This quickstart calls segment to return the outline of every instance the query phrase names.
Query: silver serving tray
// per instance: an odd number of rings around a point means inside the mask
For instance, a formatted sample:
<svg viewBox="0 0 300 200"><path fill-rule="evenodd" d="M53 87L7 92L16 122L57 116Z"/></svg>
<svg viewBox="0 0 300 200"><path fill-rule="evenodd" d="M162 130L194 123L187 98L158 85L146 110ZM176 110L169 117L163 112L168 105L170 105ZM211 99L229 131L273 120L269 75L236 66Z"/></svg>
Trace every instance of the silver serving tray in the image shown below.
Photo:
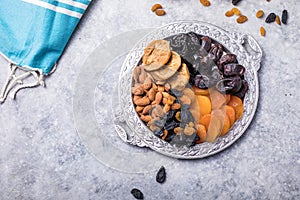
<svg viewBox="0 0 300 200"><path fill-rule="evenodd" d="M118 91L119 103L115 111L115 129L122 140L130 144L142 147L148 147L160 153L171 157L183 159L194 159L203 158L217 153L225 149L235 142L246 130L250 124L256 111L259 95L259 86L257 72L259 69L262 56L262 51L257 42L250 35L226 31L221 28L211 24L197 21L181 21L166 25L147 35L141 40L137 44L129 53L122 66L119 79ZM175 34L191 32L192 31L199 34L208 36L214 40L220 43L230 52L236 54L239 62L246 68L245 77L249 84L249 89L244 99L244 112L242 118L236 122L225 136L217 138L215 142L210 143L206 142L190 147L177 147L166 142L155 136L141 120L135 110L132 100L131 87L133 70L138 63L143 54L143 50L150 41L157 39L162 39Z"/></svg>

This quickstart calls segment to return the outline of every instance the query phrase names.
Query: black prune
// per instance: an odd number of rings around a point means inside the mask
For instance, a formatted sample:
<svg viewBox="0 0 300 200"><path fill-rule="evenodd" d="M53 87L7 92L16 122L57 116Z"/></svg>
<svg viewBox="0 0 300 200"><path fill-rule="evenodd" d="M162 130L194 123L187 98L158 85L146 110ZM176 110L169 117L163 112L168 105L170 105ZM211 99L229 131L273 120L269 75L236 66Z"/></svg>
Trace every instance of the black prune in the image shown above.
<svg viewBox="0 0 300 200"><path fill-rule="evenodd" d="M235 63L231 63L224 65L223 71L223 75L227 77L230 76L242 76L244 74L245 70L245 69L242 65Z"/></svg>
<svg viewBox="0 0 300 200"><path fill-rule="evenodd" d="M218 64L218 67L220 71L223 71L223 67L225 64L232 63L237 63L236 55L234 54L227 54L223 55L220 59L217 64Z"/></svg>
<svg viewBox="0 0 300 200"><path fill-rule="evenodd" d="M233 94L237 92L241 89L242 85L242 81L240 77L239 76L235 76L235 77L226 78L221 80L216 84L216 88L219 92L223 93L224 92L227 94Z"/></svg>
<svg viewBox="0 0 300 200"><path fill-rule="evenodd" d="M274 22L276 18L276 14L274 13L270 13L267 17L265 21L266 23L270 23Z"/></svg>
<svg viewBox="0 0 300 200"><path fill-rule="evenodd" d="M209 58L215 62L216 62L220 59L223 54L223 46L221 44L217 43L218 44L213 45L210 50L208 54Z"/></svg>
<svg viewBox="0 0 300 200"><path fill-rule="evenodd" d="M242 81L242 86L240 90L236 93L234 95L239 97L239 98L243 99L245 95L249 88L248 82L245 80Z"/></svg>
<svg viewBox="0 0 300 200"><path fill-rule="evenodd" d="M135 188L131 190L131 194L137 199L141 199L140 200L144 199L143 193L139 190L139 189Z"/></svg>
<svg viewBox="0 0 300 200"><path fill-rule="evenodd" d="M288 14L287 10L283 10L282 14L282 18L281 19L283 24L287 24Z"/></svg>
<svg viewBox="0 0 300 200"><path fill-rule="evenodd" d="M166 179L166 172L164 166L162 166L157 173L156 177L156 181L159 183L164 183Z"/></svg>
<svg viewBox="0 0 300 200"><path fill-rule="evenodd" d="M203 75L199 75L201 74L197 75L196 74L194 81L196 82L194 83L196 87L203 89L207 89L209 86L209 78L207 76Z"/></svg>

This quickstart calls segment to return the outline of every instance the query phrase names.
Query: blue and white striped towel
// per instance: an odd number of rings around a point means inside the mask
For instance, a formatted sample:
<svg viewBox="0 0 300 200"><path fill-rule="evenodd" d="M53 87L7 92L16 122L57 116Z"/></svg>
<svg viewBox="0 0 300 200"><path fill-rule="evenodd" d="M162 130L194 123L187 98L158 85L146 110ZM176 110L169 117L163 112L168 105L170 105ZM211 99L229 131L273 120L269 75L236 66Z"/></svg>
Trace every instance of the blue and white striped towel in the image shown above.
<svg viewBox="0 0 300 200"><path fill-rule="evenodd" d="M47 75L52 71L63 51L76 26L87 8L91 0L1 0L0 13L0 52L11 64L12 69L4 88L0 96L0 102L4 101L8 93L17 83L22 83L18 80L12 80L16 78L13 74L17 67L26 71L26 73L35 73L33 77L38 77L36 84L18 86L17 90L28 87L32 87L43 83L42 79L43 75Z"/></svg>

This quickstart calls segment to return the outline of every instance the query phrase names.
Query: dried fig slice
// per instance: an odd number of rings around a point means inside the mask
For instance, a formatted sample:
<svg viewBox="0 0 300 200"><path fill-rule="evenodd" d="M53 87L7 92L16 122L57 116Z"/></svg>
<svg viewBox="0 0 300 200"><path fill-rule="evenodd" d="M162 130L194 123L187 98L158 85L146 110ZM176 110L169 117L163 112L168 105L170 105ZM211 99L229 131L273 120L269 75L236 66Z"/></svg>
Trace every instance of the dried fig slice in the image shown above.
<svg viewBox="0 0 300 200"><path fill-rule="evenodd" d="M146 48L144 50L144 54L142 60L145 66L146 67L144 67L146 71L152 71L157 70L164 66L169 60L171 56L171 52L169 44L169 42L165 40L155 40L151 42L150 42Z"/></svg>
<svg viewBox="0 0 300 200"><path fill-rule="evenodd" d="M163 67L158 70L150 72L150 73L155 80L160 81L164 81L172 77L177 71L180 68L181 64L181 58L179 54L173 51L171 53L172 55L170 60L167 64L167 65Z"/></svg>
<svg viewBox="0 0 300 200"><path fill-rule="evenodd" d="M190 75L187 65L184 62L181 67L177 73L169 80L169 84L171 85L171 88L176 90L180 91L184 90L185 86L187 85L189 81Z"/></svg>

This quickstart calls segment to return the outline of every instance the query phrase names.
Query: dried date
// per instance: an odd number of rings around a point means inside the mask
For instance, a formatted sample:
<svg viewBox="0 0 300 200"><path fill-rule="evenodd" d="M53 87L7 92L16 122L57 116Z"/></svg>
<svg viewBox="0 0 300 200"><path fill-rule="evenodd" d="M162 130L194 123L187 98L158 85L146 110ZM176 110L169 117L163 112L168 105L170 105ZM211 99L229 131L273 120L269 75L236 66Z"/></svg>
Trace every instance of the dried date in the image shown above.
<svg viewBox="0 0 300 200"><path fill-rule="evenodd" d="M222 56L218 62L218 67L220 71L223 71L223 68L225 64L232 63L237 63L236 55L234 54L224 54L226 55Z"/></svg>
<svg viewBox="0 0 300 200"><path fill-rule="evenodd" d="M210 58L211 59L215 62L217 62L221 57L223 53L223 47L222 45L218 43L218 44L213 45L210 50L208 55Z"/></svg>
<svg viewBox="0 0 300 200"><path fill-rule="evenodd" d="M245 70L245 69L242 65L234 63L230 63L225 65L224 64L223 74L225 77L232 76L242 76L244 74Z"/></svg>

